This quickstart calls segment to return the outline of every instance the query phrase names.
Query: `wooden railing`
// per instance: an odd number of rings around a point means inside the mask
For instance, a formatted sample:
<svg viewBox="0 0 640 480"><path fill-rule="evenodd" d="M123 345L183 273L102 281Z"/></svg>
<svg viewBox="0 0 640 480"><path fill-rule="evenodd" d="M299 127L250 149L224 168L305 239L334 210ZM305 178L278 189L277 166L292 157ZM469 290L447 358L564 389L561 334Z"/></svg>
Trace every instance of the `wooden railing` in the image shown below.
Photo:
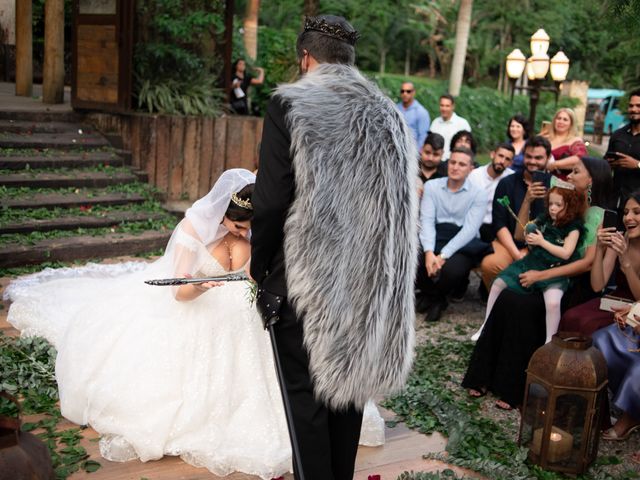
<svg viewBox="0 0 640 480"><path fill-rule="evenodd" d="M84 118L105 134L121 136L124 149L131 152L133 166L147 172L151 183L167 194L168 200L194 200L206 194L223 171L230 168L242 167L254 171L257 167L258 151L262 133L262 118L246 116L227 116L215 118L135 114L90 113Z"/></svg>

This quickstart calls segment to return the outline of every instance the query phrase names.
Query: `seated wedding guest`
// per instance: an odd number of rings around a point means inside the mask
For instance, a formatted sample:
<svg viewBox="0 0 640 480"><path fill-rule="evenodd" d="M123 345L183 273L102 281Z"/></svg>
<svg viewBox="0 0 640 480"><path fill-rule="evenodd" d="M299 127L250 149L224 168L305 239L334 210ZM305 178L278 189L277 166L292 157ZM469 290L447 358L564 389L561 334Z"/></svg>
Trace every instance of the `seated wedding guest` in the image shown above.
<svg viewBox="0 0 640 480"><path fill-rule="evenodd" d="M497 408L509 409L522 403L526 379L526 369L531 356L546 341L545 305L541 293L520 294L506 288L497 299L473 351L462 385L473 395L472 389L481 395L491 390L498 398ZM599 158L584 157L574 168L567 180L575 186L577 192L584 194L588 206L584 218L584 233L577 246L580 259L564 265L540 271L531 270L520 275L520 284L526 288L537 282L559 277L572 277L571 285L562 300L563 309L582 303L594 295L590 287L585 291L584 281L588 281L589 272L595 256L595 244L597 228L601 224L604 211L602 207L608 207L608 194L611 189L611 171L607 162ZM513 178L515 174L502 181Z"/></svg>
<svg viewBox="0 0 640 480"><path fill-rule="evenodd" d="M480 231L480 236L482 240L488 243L492 242L495 237L495 232L492 222L492 215L494 194L500 180L515 172L510 168L514 154L514 149L509 143L501 143L490 153L491 162L484 166L474 169L469 176L469 180L485 190L487 193L487 204L483 221Z"/></svg>
<svg viewBox="0 0 640 480"><path fill-rule="evenodd" d="M524 148L526 141L529 137L528 131L529 129L529 124L527 119L521 114L515 114L509 121L507 131L507 137L515 152L511 168L516 172L521 172L524 168Z"/></svg>
<svg viewBox="0 0 640 480"><path fill-rule="evenodd" d="M593 334L593 344L603 355L607 363L608 379L608 385L613 395L613 403L622 413L614 425L603 433L603 440L622 441L627 439L632 433L640 428L640 323L633 327L625 323L631 307L626 307L615 314L615 324L609 326L598 331ZM640 322L640 316L634 315L633 321Z"/></svg>
<svg viewBox="0 0 640 480"><path fill-rule="evenodd" d="M422 298L418 299L417 309L420 313L427 312L427 321L437 321L448 305L447 297L456 286L467 279L470 271L477 262L478 258L488 246L478 239L478 232L483 219L486 206L486 192L472 183L467 178L473 168L473 154L470 149L457 148L452 151L448 166L448 177L429 181L425 185L420 210L420 239L424 254L424 262L419 265L420 269L425 269L424 284L416 286L421 290Z"/></svg>
<svg viewBox="0 0 640 480"><path fill-rule="evenodd" d="M576 248L584 229L583 215L586 208L584 194L576 191L572 184L564 182L548 189L545 201L548 211L534 220L531 224L520 224L517 229L516 238L526 238L530 252L523 258L514 262L501 272L494 281L488 296L485 322L489 315L495 301L505 288L521 293L542 292L545 304L546 343L550 342L552 337L557 331L561 316L561 299L569 285L569 279L565 277L558 277L534 283L526 288L520 284L520 275L531 270L543 270L579 259L579 253ZM471 338L475 341L480 337L484 324Z"/></svg>
<svg viewBox="0 0 640 480"><path fill-rule="evenodd" d="M444 150L444 138L437 133L429 132L420 151L419 176L423 183L429 180L439 178L446 175L446 171L443 175L437 170L441 162Z"/></svg>
<svg viewBox="0 0 640 480"><path fill-rule="evenodd" d="M586 147L582 139L577 135L577 121L576 116L573 110L569 108L561 108L556 112L551 123L549 131L546 135L551 143L553 159L547 164L547 169L553 172L562 179L566 179L568 174L576 164L580 161L580 157L587 155Z"/></svg>
<svg viewBox="0 0 640 480"><path fill-rule="evenodd" d="M471 132L467 130L460 130L454 134L451 140L451 148L461 147L470 149L475 155L477 152L477 146L474 138Z"/></svg>
<svg viewBox="0 0 640 480"><path fill-rule="evenodd" d="M481 264L481 270L483 283L488 291L495 277L503 270L514 261L523 257L527 251L525 243L514 239L515 230L517 223L506 207L500 204L497 200L506 197L513 212L518 213L525 199L529 205L530 216L528 220L532 220L544 212L544 195L549 182L549 175L543 173L551 150L550 143L543 137L537 136L527 140L524 149L525 153L524 168L521 172L508 176L500 180L495 190L492 209L492 221L495 233L495 238L492 243L493 253L484 257ZM534 182L533 172L537 172L536 182ZM528 188L533 184L533 188Z"/></svg>
<svg viewBox="0 0 640 480"><path fill-rule="evenodd" d="M611 295L632 301L640 299L640 190L636 190L625 203L623 218L626 234L616 231L615 227L597 229L597 239L596 254L590 275L591 287L596 292L600 292L606 287L611 275L615 271L616 289ZM600 309L601 298L596 298L570 309L563 315L560 325L560 331L580 332L585 335L591 335L597 330L613 323L614 319L613 312Z"/></svg>

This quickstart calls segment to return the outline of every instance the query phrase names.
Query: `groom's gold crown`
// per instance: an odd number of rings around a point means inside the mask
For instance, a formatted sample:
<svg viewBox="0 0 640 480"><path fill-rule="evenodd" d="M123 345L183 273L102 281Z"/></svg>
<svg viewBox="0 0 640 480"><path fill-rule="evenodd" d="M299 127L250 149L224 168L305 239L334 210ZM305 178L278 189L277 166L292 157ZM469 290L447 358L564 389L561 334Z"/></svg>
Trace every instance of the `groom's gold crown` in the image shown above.
<svg viewBox="0 0 640 480"><path fill-rule="evenodd" d="M236 205L242 208L249 210L253 210L253 207L250 200L249 199L245 200L240 198L235 192L231 196L231 201Z"/></svg>

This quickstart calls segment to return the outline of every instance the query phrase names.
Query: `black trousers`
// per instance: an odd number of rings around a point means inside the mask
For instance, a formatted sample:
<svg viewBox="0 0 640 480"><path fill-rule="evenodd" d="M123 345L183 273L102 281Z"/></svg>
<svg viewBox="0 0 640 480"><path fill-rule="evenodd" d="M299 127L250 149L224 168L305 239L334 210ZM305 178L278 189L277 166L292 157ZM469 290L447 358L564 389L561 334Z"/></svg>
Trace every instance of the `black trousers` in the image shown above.
<svg viewBox="0 0 640 480"><path fill-rule="evenodd" d="M309 359L303 344L303 335L302 324L290 304L286 300L282 307L280 319L275 326L275 335L285 383L292 411L294 427L300 449L305 480L352 480L353 476L362 420L362 412L352 407L343 411L334 411L315 398L312 381L309 372ZM299 473L293 472L296 479L300 478Z"/></svg>
<svg viewBox="0 0 640 480"><path fill-rule="evenodd" d="M416 287L421 290L421 295L427 298L431 303L446 303L446 297L453 292L454 289L462 284L466 284L471 270L477 262L477 259L467 254L457 253L450 258L446 260L444 266L436 277L429 277L426 271L425 260L425 256L422 252L417 278Z"/></svg>

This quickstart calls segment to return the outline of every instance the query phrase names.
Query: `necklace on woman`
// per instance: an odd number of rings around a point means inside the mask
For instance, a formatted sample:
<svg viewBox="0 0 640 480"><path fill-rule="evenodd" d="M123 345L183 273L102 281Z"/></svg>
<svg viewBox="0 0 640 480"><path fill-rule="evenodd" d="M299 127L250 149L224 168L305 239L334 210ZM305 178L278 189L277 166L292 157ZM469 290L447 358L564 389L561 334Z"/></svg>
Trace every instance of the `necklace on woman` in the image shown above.
<svg viewBox="0 0 640 480"><path fill-rule="evenodd" d="M232 250L238 240L230 244L227 241L227 237L226 235L223 239L223 243L227 249L227 251L229 259L229 265L228 270L231 271L233 266Z"/></svg>

